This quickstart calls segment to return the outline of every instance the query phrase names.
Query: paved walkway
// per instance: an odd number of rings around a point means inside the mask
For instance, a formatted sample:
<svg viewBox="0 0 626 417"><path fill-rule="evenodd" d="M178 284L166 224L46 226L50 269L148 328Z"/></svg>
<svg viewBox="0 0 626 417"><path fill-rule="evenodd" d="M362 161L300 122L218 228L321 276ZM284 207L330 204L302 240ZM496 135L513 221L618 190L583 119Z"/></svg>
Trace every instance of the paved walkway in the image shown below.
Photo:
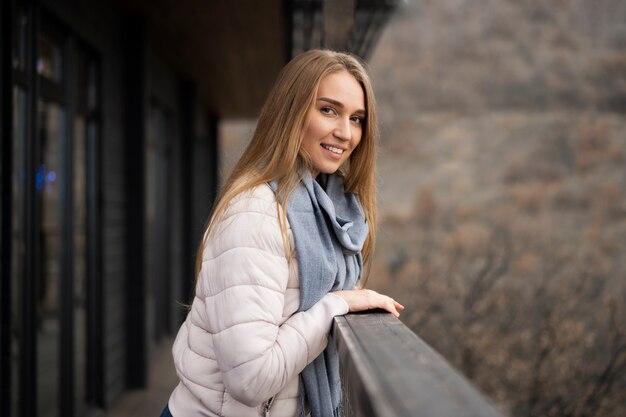
<svg viewBox="0 0 626 417"><path fill-rule="evenodd" d="M178 382L178 379L175 373L171 352L173 338L164 340L160 347L154 354L152 362L150 363L148 388L140 390L127 390L101 417L159 417L168 399L171 392Z"/></svg>

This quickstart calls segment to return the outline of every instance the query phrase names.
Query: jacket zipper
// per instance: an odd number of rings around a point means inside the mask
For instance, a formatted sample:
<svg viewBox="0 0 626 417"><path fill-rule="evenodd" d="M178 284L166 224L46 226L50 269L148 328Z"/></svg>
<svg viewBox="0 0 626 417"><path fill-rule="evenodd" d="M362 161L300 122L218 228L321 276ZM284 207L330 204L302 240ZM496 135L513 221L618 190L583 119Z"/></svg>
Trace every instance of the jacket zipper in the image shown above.
<svg viewBox="0 0 626 417"><path fill-rule="evenodd" d="M270 415L269 413L273 403L275 397L271 397L270 399L265 402L263 407L264 417L270 417Z"/></svg>

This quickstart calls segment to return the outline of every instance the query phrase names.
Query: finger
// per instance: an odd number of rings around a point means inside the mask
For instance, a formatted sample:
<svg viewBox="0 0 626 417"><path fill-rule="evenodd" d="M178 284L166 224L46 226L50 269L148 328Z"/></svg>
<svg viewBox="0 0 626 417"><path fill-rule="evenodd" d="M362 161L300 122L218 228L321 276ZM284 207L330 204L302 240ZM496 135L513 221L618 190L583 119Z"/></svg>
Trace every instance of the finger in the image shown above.
<svg viewBox="0 0 626 417"><path fill-rule="evenodd" d="M400 310L400 311L404 309L405 307L394 299L390 297L389 298L393 305L396 310Z"/></svg>
<svg viewBox="0 0 626 417"><path fill-rule="evenodd" d="M397 318L398 316L399 318L399 313L396 308L394 300L390 299L385 303L385 309L388 311Z"/></svg>

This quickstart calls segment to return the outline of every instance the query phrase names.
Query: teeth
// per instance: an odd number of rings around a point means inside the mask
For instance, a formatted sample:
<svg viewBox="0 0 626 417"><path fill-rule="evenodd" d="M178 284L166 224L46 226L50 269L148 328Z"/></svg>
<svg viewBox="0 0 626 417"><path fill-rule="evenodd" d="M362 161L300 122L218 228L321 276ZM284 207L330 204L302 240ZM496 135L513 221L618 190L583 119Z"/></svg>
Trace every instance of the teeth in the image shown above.
<svg viewBox="0 0 626 417"><path fill-rule="evenodd" d="M336 148L331 146L323 145L321 146L328 150L336 154L340 154L339 155L343 154L344 150L342 149Z"/></svg>

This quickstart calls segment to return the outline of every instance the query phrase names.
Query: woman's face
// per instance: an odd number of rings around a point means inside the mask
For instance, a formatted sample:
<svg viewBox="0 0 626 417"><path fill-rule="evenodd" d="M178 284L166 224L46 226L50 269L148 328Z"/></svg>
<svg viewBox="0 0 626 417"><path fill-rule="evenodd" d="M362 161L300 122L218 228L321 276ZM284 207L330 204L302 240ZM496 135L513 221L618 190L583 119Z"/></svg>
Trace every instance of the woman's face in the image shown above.
<svg viewBox="0 0 626 417"><path fill-rule="evenodd" d="M302 151L309 157L315 171L313 174L324 173L330 174L336 172L341 165L345 163L361 140L363 125L366 117L363 90L358 81L347 71L343 70L328 75L321 80L316 96L316 100L308 114L308 122L301 147Z"/></svg>

